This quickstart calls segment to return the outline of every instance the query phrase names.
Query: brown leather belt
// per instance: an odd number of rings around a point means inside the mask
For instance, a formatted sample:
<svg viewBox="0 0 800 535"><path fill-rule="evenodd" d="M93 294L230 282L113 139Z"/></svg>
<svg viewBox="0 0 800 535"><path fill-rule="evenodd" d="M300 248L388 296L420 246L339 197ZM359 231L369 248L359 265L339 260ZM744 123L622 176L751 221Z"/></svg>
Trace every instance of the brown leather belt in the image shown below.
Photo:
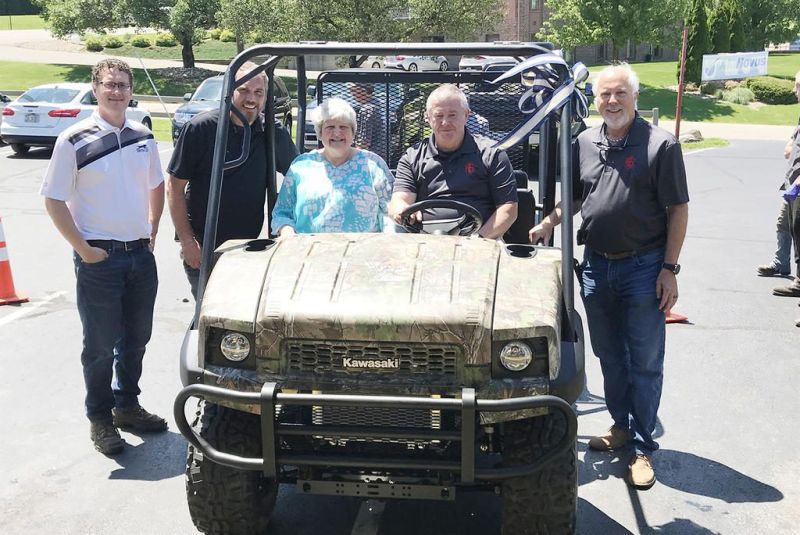
<svg viewBox="0 0 800 535"><path fill-rule="evenodd" d="M664 246L662 244L654 246L651 246L641 250L635 251L628 251L616 253L606 253L598 251L591 249L592 252L605 258L608 260L619 260L628 258L646 253Z"/></svg>

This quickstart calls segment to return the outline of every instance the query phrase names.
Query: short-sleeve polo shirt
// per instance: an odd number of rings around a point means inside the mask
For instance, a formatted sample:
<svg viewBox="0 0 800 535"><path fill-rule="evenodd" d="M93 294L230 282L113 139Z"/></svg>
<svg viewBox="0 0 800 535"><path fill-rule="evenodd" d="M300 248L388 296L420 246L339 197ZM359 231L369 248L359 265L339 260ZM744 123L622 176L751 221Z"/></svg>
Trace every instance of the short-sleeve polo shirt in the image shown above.
<svg viewBox="0 0 800 535"><path fill-rule="evenodd" d="M45 197L66 202L78 230L84 239L108 239L127 241L150 237L151 229L149 218L149 193L163 182L164 178L156 142L151 131L138 122L126 120L122 128L116 128L104 120L96 113L68 128L58 136L40 191Z"/></svg>
<svg viewBox="0 0 800 535"><path fill-rule="evenodd" d="M675 137L664 130L653 126L637 115L626 138L620 145L608 145L602 125L588 129L579 135L573 146L573 192L575 200L582 200L581 213L583 221L577 236L578 242L595 251L606 253L617 253L646 250L665 244L667 235L668 207L689 202L686 174L681 148Z"/></svg>
<svg viewBox="0 0 800 535"><path fill-rule="evenodd" d="M497 207L503 204L517 202L516 184L511 164L505 152L494 147L494 141L480 136L472 136L465 128L465 136L461 147L452 153L441 152L435 147L434 135L410 147L401 158L397 166L394 192L415 192L417 200L438 199L456 200L470 205L478 210L485 221L493 214Z"/></svg>

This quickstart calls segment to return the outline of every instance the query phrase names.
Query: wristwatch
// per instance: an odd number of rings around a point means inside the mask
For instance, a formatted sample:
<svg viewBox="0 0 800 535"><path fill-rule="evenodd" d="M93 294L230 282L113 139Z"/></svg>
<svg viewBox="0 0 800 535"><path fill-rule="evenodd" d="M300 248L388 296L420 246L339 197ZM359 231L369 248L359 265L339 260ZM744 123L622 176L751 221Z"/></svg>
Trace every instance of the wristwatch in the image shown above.
<svg viewBox="0 0 800 535"><path fill-rule="evenodd" d="M662 263L662 268L671 272L675 275L679 274L681 268L680 264L679 264Z"/></svg>

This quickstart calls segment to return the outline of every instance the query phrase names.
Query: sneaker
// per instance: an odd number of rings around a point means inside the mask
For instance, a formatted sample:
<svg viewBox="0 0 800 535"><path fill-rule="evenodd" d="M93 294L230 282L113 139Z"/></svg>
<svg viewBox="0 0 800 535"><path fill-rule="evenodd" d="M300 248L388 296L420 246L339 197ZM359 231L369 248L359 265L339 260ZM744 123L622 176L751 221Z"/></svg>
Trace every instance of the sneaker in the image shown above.
<svg viewBox="0 0 800 535"><path fill-rule="evenodd" d="M758 275L763 277L782 276L786 276L790 275L790 271L780 271L773 263L768 265L762 265L757 267L757 271Z"/></svg>
<svg viewBox="0 0 800 535"><path fill-rule="evenodd" d="M629 465L629 482L631 486L641 490L646 490L652 487L656 480L655 473L651 463L650 456L642 454L636 454Z"/></svg>
<svg viewBox="0 0 800 535"><path fill-rule="evenodd" d="M111 455L122 452L125 443L110 420L104 420L102 421L90 421L90 437L96 450L107 455Z"/></svg>
<svg viewBox="0 0 800 535"><path fill-rule="evenodd" d="M149 413L138 404L129 408L120 408L116 407L112 409L113 420L114 426L122 428L129 427L137 430L149 432L158 432L167 430L167 422L162 418L154 414Z"/></svg>
<svg viewBox="0 0 800 535"><path fill-rule="evenodd" d="M610 451L625 446L632 438L631 434L628 430L613 425L605 434L594 437L590 439L588 444L591 449L602 451Z"/></svg>
<svg viewBox="0 0 800 535"><path fill-rule="evenodd" d="M793 282L787 286L779 287L774 288L772 293L777 296L792 297L800 297L800 278L795 278Z"/></svg>

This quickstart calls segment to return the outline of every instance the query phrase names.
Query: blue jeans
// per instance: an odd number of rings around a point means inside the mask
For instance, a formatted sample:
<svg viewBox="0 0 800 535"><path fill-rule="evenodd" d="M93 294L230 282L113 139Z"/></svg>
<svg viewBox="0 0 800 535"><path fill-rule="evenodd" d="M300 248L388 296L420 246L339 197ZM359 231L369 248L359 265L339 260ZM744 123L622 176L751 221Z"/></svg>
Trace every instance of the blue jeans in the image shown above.
<svg viewBox="0 0 800 535"><path fill-rule="evenodd" d="M587 249L584 256L581 294L585 306L593 350L600 361L603 375L606 404L615 426L632 431L636 453L650 454L659 447L652 436L655 429L662 388L665 341L665 314L659 308L659 300L656 296L656 280L660 272L664 257L663 248L619 260L610 260Z"/></svg>
<svg viewBox="0 0 800 535"><path fill-rule="evenodd" d="M83 347L81 358L86 389L86 414L90 421L109 420L113 407L131 407L137 405L140 391L138 384L142 371L142 361L146 346L151 336L153 312L158 283L155 258L148 248L144 247L133 251L111 250L107 259L97 263L85 263L75 252L74 261L77 284L77 305L83 328Z"/></svg>

